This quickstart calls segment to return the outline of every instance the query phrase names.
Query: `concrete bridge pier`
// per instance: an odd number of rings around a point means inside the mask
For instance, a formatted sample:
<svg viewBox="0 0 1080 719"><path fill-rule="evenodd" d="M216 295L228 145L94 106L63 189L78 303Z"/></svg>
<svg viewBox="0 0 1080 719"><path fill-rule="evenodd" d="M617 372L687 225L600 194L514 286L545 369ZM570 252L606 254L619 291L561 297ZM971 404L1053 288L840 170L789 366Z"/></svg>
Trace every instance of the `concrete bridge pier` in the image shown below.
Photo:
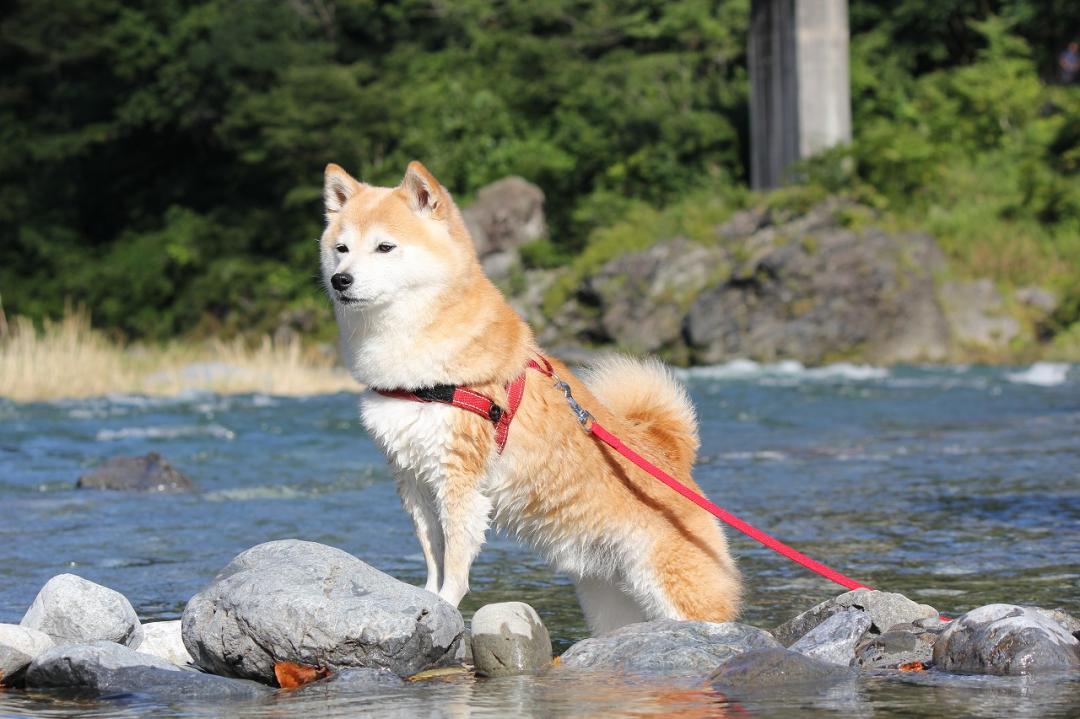
<svg viewBox="0 0 1080 719"><path fill-rule="evenodd" d="M786 169L794 162L851 139L851 126L847 0L752 0L749 44L751 165L751 187L759 189L776 187L784 183Z"/></svg>

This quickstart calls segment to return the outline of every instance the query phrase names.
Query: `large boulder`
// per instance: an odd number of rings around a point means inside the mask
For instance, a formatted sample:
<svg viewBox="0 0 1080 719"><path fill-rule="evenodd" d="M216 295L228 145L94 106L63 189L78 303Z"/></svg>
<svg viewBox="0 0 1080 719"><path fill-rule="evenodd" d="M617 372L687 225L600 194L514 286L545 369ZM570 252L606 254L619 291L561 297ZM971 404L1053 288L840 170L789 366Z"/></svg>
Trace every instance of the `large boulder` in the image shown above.
<svg viewBox="0 0 1080 719"><path fill-rule="evenodd" d="M895 625L938 616L937 611L932 607L914 602L901 594L864 589L857 589L839 595L823 602L791 619L773 630L773 634L784 646L789 646L823 622L834 615L853 608L865 613L870 620L869 631L876 634L884 633Z"/></svg>
<svg viewBox="0 0 1080 719"><path fill-rule="evenodd" d="M587 279L581 293L586 300L599 308L600 340L614 343L624 350L640 353L654 352L681 341L683 320L695 298L704 288L726 276L728 265L722 251L679 237L655 245L647 250L624 254L608 262Z"/></svg>
<svg viewBox="0 0 1080 719"><path fill-rule="evenodd" d="M453 663L461 645L465 624L456 609L430 592L400 582L339 549L300 540L281 540L258 545L238 555L202 590L191 599L182 617L184 643L197 664L214 673L274 683L274 664L288 662L333 670L355 667L384 668L404 677L429 667Z"/></svg>
<svg viewBox="0 0 1080 719"><path fill-rule="evenodd" d="M47 634L30 628L9 624L0 624L0 686L9 686L18 682L23 672L36 657L55 644Z"/></svg>
<svg viewBox="0 0 1080 719"><path fill-rule="evenodd" d="M471 622L471 640L472 660L477 673L486 676L503 676L539 670L551 665L552 647L548 632L537 613L530 605L520 602L506 602L486 605L477 610Z"/></svg>
<svg viewBox="0 0 1080 719"><path fill-rule="evenodd" d="M61 688L85 693L104 694L139 693L161 699L222 699L247 698L259 695L267 690L258 684L183 670L168 661L110 642L96 642L87 644L58 646L46 651L36 658L26 673L26 685L30 688Z"/></svg>
<svg viewBox="0 0 1080 719"><path fill-rule="evenodd" d="M1007 313L1004 298L989 278L977 280L944 282L939 289L939 294L953 338L963 347L978 350L1004 350L1020 333L1021 329L1018 321Z"/></svg>
<svg viewBox="0 0 1080 719"><path fill-rule="evenodd" d="M735 622L715 623L692 621L658 620L629 625L596 637L583 640L573 645L561 657L561 666L578 669L603 669L639 673L661 673L695 675L709 672L726 659L752 649L781 647L768 631Z"/></svg>
<svg viewBox="0 0 1080 719"><path fill-rule="evenodd" d="M1080 666L1080 642L1059 623L1032 609L1006 604L990 604L970 611L952 621L942 634L935 645L933 654L934 664L942 670L989 674L1025 674L1043 671L1075 669Z"/></svg>
<svg viewBox="0 0 1080 719"><path fill-rule="evenodd" d="M523 244L543 237L546 233L544 210L544 194L540 188L520 177L510 176L499 180L480 189L477 193L476 200L461 213L471 235L478 254L482 259L489 255L515 250Z"/></svg>
<svg viewBox="0 0 1080 719"><path fill-rule="evenodd" d="M194 491L196 488L192 480L171 466L169 462L155 451L143 456L124 456L111 458L77 480L76 488L86 489L114 490L175 493Z"/></svg>
<svg viewBox="0 0 1080 719"><path fill-rule="evenodd" d="M58 644L73 644L103 640L136 647L142 642L144 635L136 613L128 600L120 593L72 574L61 574L52 578L43 586L19 624L48 634Z"/></svg>
<svg viewBox="0 0 1080 719"><path fill-rule="evenodd" d="M934 292L934 272L942 263L941 253L931 236L916 234L891 235L873 227L858 232L843 228L834 217L840 206L829 202L791 223L760 229L751 237L727 242L736 263L730 279L702 292L687 312L686 339L696 363L713 363L743 357L767 362L789 357L809 363L820 363L835 357L857 354L868 361L884 363L944 359L949 347L948 330Z"/></svg>

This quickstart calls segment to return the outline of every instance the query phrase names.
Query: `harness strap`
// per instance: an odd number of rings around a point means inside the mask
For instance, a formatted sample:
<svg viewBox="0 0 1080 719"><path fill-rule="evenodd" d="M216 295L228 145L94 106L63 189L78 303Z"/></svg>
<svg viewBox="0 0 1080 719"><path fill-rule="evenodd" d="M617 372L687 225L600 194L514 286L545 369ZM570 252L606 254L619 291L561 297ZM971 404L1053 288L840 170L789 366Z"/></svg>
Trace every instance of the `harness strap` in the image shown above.
<svg viewBox="0 0 1080 719"><path fill-rule="evenodd" d="M513 380L506 385L507 395L507 406L503 407L486 395L467 386L449 385L441 385L413 390L394 389L388 390L373 388L381 395L394 398L427 403L432 402L448 404L466 410L483 417L493 424L495 431L495 441L500 455L507 441L510 425L524 395L527 370L533 369L551 377L554 371L547 359L542 356L538 356L542 365L532 358L527 361L525 370Z"/></svg>

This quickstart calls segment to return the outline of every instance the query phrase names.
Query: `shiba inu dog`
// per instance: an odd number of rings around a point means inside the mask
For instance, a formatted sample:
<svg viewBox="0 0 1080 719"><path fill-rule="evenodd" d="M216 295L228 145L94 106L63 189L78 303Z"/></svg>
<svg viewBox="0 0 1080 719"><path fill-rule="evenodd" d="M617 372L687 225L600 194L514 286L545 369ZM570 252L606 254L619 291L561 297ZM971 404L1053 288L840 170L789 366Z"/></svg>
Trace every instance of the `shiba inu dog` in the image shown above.
<svg viewBox="0 0 1080 719"><path fill-rule="evenodd" d="M582 431L563 394L541 367L565 381L579 403L628 444L697 492L690 474L698 445L695 413L685 391L659 362L614 358L595 364L579 380L561 363L544 359L530 330L483 273L468 232L450 194L422 164L412 162L398 188L364 185L333 163L325 170L326 227L321 239L321 269L339 324L343 359L355 378L367 387L360 401L363 424L390 460L403 506L411 516L427 564L427 589L456 606L468 590L469 573L490 522L509 528L572 577L590 630L598 634L630 623L660 618L726 621L737 615L741 581L717 521ZM479 411L468 397L490 398ZM456 405L455 388L469 388Z"/></svg>

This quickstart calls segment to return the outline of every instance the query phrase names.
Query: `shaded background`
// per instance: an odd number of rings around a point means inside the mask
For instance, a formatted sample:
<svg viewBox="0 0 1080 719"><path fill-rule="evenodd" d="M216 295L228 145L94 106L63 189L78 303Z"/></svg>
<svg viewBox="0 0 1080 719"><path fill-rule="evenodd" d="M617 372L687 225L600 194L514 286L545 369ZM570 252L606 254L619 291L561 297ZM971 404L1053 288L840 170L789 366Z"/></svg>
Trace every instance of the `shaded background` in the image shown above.
<svg viewBox="0 0 1080 719"><path fill-rule="evenodd" d="M545 192L548 234L521 250L525 268L570 265L600 236L637 247L659 238L641 212L675 213L720 198L732 209L749 203L746 50L750 0L637 2L419 1L338 0L150 2L36 0L0 3L0 291L6 311L38 318L61 315L66 299L87 305L96 325L127 338L199 337L271 332L287 312L314 310L309 335L328 340L334 331L316 277L322 167L334 160L370 183L397 184L408 160L420 157L465 204L485 184L515 173L539 185ZM1080 31L1080 4L1065 0L852 0L850 4L853 144L799 168L788 194L845 195L876 209L886 221L924 228L937 238L958 274L992 279L1009 287L1039 281L1061 297L1045 332L1065 332L1080 314L1080 87L1061 84L1058 55Z"/></svg>

